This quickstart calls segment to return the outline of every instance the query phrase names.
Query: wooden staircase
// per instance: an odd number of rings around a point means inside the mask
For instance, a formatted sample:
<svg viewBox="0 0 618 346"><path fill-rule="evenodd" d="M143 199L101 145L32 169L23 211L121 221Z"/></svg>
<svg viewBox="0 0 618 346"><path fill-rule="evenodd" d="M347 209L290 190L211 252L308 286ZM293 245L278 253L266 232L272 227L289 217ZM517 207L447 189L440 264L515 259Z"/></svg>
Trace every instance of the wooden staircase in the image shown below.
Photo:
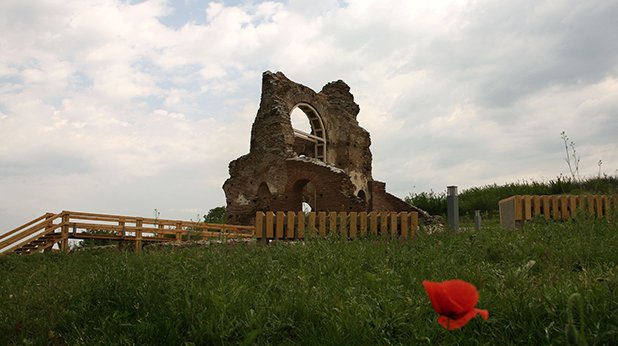
<svg viewBox="0 0 618 346"><path fill-rule="evenodd" d="M61 234L54 234L45 234L42 236L37 238L14 250L13 252L19 254L31 254L44 251L52 248L56 244L60 242L62 238Z"/></svg>

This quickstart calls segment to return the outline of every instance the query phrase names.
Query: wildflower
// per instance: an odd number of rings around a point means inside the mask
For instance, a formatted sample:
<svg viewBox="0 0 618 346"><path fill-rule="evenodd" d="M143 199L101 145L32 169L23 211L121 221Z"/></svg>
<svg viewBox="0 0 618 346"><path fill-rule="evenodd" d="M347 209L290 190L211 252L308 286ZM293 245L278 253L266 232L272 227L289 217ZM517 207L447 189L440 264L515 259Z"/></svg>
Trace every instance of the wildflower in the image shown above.
<svg viewBox="0 0 618 346"><path fill-rule="evenodd" d="M438 323L446 329L451 330L457 329L462 327L478 314L487 321L489 314L487 310L477 309L475 307L478 301L479 295L475 286L463 280L448 280L443 282L439 282L423 281L423 285L428 295L433 307L439 315Z"/></svg>

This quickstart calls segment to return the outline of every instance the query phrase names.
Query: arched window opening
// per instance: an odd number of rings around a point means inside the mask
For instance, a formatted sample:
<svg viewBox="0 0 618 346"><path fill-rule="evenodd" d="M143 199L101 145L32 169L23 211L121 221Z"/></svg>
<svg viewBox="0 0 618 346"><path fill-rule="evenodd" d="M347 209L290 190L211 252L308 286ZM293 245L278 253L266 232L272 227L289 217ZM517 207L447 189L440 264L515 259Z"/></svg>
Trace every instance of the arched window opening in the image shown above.
<svg viewBox="0 0 618 346"><path fill-rule="evenodd" d="M326 153L326 135L323 122L317 111L311 106L303 102L292 108L290 115L295 138L294 149L299 156L303 155L325 161Z"/></svg>
<svg viewBox="0 0 618 346"><path fill-rule="evenodd" d="M305 213L309 213L313 211L313 210L310 204L304 201L302 203L302 211Z"/></svg>
<svg viewBox="0 0 618 346"><path fill-rule="evenodd" d="M366 201L366 193L362 189L358 191L357 196L363 200Z"/></svg>
<svg viewBox="0 0 618 346"><path fill-rule="evenodd" d="M312 130L311 125L307 116L300 108L296 107L292 110L291 115L291 120L292 126L295 130L299 130L311 134Z"/></svg>

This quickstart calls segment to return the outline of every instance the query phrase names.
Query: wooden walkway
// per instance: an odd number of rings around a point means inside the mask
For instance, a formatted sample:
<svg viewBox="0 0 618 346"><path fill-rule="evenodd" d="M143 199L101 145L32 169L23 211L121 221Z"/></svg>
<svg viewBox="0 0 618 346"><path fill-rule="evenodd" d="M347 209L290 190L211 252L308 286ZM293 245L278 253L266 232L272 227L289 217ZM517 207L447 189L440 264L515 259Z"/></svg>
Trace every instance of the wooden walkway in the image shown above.
<svg viewBox="0 0 618 346"><path fill-rule="evenodd" d="M151 242L179 242L187 240L253 238L255 228L251 226L244 226L161 219L67 211L63 211L57 214L47 213L35 219L0 236L0 255L9 253L30 254L55 249L65 252L69 251L69 239L84 240L88 239L107 240L122 242L133 242L136 252L140 253L144 243Z"/></svg>

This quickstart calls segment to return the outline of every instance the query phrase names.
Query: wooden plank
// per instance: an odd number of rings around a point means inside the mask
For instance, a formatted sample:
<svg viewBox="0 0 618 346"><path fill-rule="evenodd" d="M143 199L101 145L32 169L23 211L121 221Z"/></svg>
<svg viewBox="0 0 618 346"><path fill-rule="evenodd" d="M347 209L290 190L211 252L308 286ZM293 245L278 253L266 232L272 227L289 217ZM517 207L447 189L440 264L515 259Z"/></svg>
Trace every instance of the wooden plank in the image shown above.
<svg viewBox="0 0 618 346"><path fill-rule="evenodd" d="M62 215L62 222L63 226L61 228L61 234L60 250L63 252L68 252L69 250L68 240L69 238L69 226L68 224L70 220L70 216L67 212Z"/></svg>
<svg viewBox="0 0 618 346"><path fill-rule="evenodd" d="M587 197L587 202L588 212L592 215L596 214L595 213L594 206L595 208L595 203L594 196L590 195L588 196Z"/></svg>
<svg viewBox="0 0 618 346"><path fill-rule="evenodd" d="M166 226L163 225L161 223L158 227L157 237L162 238L164 234L160 233L164 231L164 227Z"/></svg>
<svg viewBox="0 0 618 346"><path fill-rule="evenodd" d="M389 235L388 234L388 220L389 212L385 211L382 211L380 214L380 235L385 236Z"/></svg>
<svg viewBox="0 0 618 346"><path fill-rule="evenodd" d="M367 234L368 219L368 215L367 212L364 211L359 213L359 220L360 230L359 228L360 235L361 237L365 237Z"/></svg>
<svg viewBox="0 0 618 346"><path fill-rule="evenodd" d="M549 220L551 216L551 215L550 196L544 195L543 198L543 214L546 220Z"/></svg>
<svg viewBox="0 0 618 346"><path fill-rule="evenodd" d="M350 212L349 217L349 235L350 239L355 239L357 234L357 220L358 216L357 212Z"/></svg>
<svg viewBox="0 0 618 346"><path fill-rule="evenodd" d="M515 218L514 216L515 221L523 221L524 217L522 207L522 196L516 195L517 196L513 196L515 202L514 203L514 212Z"/></svg>
<svg viewBox="0 0 618 346"><path fill-rule="evenodd" d="M399 234L398 225L398 213L396 212L391 212L390 215L390 235L393 239L397 239Z"/></svg>
<svg viewBox="0 0 618 346"><path fill-rule="evenodd" d="M176 230L175 235L176 233L176 239L175 237L176 242L181 242L182 240L182 235L183 231L182 226L182 222L177 222L176 226Z"/></svg>
<svg viewBox="0 0 618 346"><path fill-rule="evenodd" d="M552 215L552 219L555 221L560 219L559 206L559 196L551 196L551 201Z"/></svg>
<svg viewBox="0 0 618 346"><path fill-rule="evenodd" d="M416 237L416 233L418 232L419 226L419 216L418 212L415 211L411 213L411 231L410 238L412 238Z"/></svg>
<svg viewBox="0 0 618 346"><path fill-rule="evenodd" d="M142 233L143 219L139 218L138 218L136 222L135 244L135 253L139 255L140 253L141 255L142 245Z"/></svg>
<svg viewBox="0 0 618 346"><path fill-rule="evenodd" d="M274 219L275 215L273 211L269 211L265 213L266 215L266 239L270 239L274 238Z"/></svg>
<svg viewBox="0 0 618 346"><path fill-rule="evenodd" d="M349 237L348 236L347 227L348 222L347 218L347 213L343 211L342 211L338 213L339 225L339 235L345 238Z"/></svg>
<svg viewBox="0 0 618 346"><path fill-rule="evenodd" d="M609 201L606 195L601 195L602 202L603 208L602 206L603 215L604 217L608 217L610 213L609 206Z"/></svg>
<svg viewBox="0 0 618 346"><path fill-rule="evenodd" d="M561 197L560 195L560 208L561 218L564 220L570 218L570 214L568 210L568 198L566 195L562 195Z"/></svg>
<svg viewBox="0 0 618 346"><path fill-rule="evenodd" d="M569 211L570 217L574 219L576 217L577 213L577 199L575 196L571 195L568 196Z"/></svg>
<svg viewBox="0 0 618 346"><path fill-rule="evenodd" d="M305 229L305 216L304 212L300 211L297 214L297 239L301 240L304 239ZM313 214L313 221L315 225L315 213L314 213L310 213L310 217Z"/></svg>
<svg viewBox="0 0 618 346"><path fill-rule="evenodd" d="M276 221L275 225L276 229L276 238L279 239L283 239L284 237L284 219L285 215L283 211L277 211L276 214Z"/></svg>
<svg viewBox="0 0 618 346"><path fill-rule="evenodd" d="M541 208L542 200L541 196L533 196L533 202L532 200L533 206L533 217L538 217L540 214L541 216Z"/></svg>
<svg viewBox="0 0 618 346"><path fill-rule="evenodd" d="M595 197L595 205L596 215L598 218L602 218L603 216L603 212L602 197L598 195L596 196Z"/></svg>
<svg viewBox="0 0 618 346"><path fill-rule="evenodd" d="M527 195L523 197L524 219L527 221L532 219L532 196L528 195Z"/></svg>
<svg viewBox="0 0 618 346"><path fill-rule="evenodd" d="M404 239L408 239L409 235L409 222L411 218L411 213L405 212L401 212L400 214L399 212L399 217L401 224L401 238Z"/></svg>
<svg viewBox="0 0 618 346"><path fill-rule="evenodd" d="M295 219L296 217L295 212L291 211L290 210L287 214L287 226L286 239L294 239L295 237ZM304 214L302 214L303 222L304 220ZM300 219L300 214L299 217Z"/></svg>
<svg viewBox="0 0 618 346"><path fill-rule="evenodd" d="M326 235L326 212L320 212L318 213L319 229L319 235L323 237Z"/></svg>
<svg viewBox="0 0 618 346"><path fill-rule="evenodd" d="M262 239L264 236L263 230L264 224L264 220L265 216L264 212L260 211L259 210L256 214L255 231L255 235L258 240Z"/></svg>
<svg viewBox="0 0 618 346"><path fill-rule="evenodd" d="M375 236L376 235L378 234L378 228L377 223L378 213L374 211L369 213L370 224L369 225L371 234Z"/></svg>
<svg viewBox="0 0 618 346"><path fill-rule="evenodd" d="M311 232L315 232L317 231L316 226L316 213L314 212L310 212L308 216L307 230Z"/></svg>
<svg viewBox="0 0 618 346"><path fill-rule="evenodd" d="M333 212L335 211L329 213L329 225L327 229L328 229L329 233L337 233L337 212Z"/></svg>

